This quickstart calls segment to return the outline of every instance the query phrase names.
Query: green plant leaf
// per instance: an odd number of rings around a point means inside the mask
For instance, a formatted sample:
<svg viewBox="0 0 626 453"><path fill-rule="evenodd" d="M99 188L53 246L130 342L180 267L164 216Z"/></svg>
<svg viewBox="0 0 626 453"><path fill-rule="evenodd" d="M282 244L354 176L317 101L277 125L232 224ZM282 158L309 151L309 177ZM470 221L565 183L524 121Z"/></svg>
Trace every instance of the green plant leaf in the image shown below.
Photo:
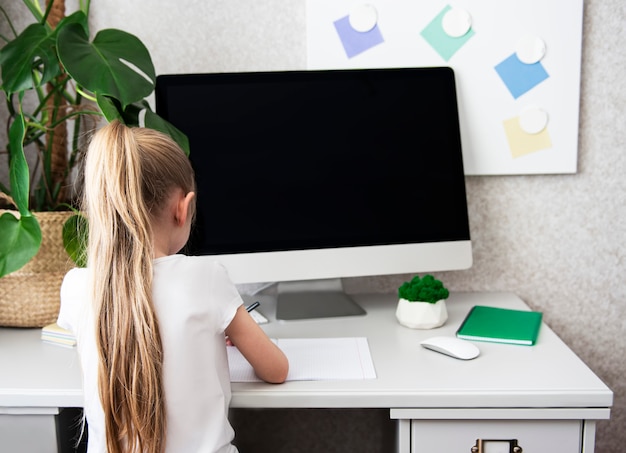
<svg viewBox="0 0 626 453"><path fill-rule="evenodd" d="M13 214L6 212L0 218L0 254L0 278L21 268L33 258L37 253L41 245L42 238L41 231L39 224L35 217L31 215L21 216L18 220Z"/></svg>
<svg viewBox="0 0 626 453"><path fill-rule="evenodd" d="M87 219L80 213L72 216L64 223L62 232L64 248L76 265L80 267L86 267L87 264L86 251L88 236L88 228Z"/></svg>
<svg viewBox="0 0 626 453"><path fill-rule="evenodd" d="M189 156L190 148L188 137L181 131L173 125L150 110L147 110L145 116L145 126L160 131L172 137L184 151L187 156Z"/></svg>
<svg viewBox="0 0 626 453"><path fill-rule="evenodd" d="M55 50L55 38L43 24L31 24L17 37L0 50L0 66L2 73L2 89L9 94L30 89L36 86L43 85L60 73L59 63ZM34 65L41 70L42 76L39 82L33 81L32 72Z"/></svg>
<svg viewBox="0 0 626 453"><path fill-rule="evenodd" d="M18 113L10 128L9 134L10 168L9 177L10 175L11 195L19 211L22 216L30 215L29 208L29 199L30 181L28 165L25 156L23 146L23 142L25 135L25 123L23 113Z"/></svg>
<svg viewBox="0 0 626 453"><path fill-rule="evenodd" d="M119 101L113 97L98 94L96 98L99 107L108 122L112 122L114 120L118 120L129 127L139 126L139 116L142 111L149 109L149 103L144 99L133 103L123 108Z"/></svg>
<svg viewBox="0 0 626 453"><path fill-rule="evenodd" d="M124 109L128 105L150 95L154 88L156 77L154 67L148 51L141 41L133 35L116 29L109 29L100 31L91 43L82 26L78 24L67 24L58 34L57 42L59 57L66 71L76 80L79 85L96 94L110 96L120 101Z"/></svg>
<svg viewBox="0 0 626 453"><path fill-rule="evenodd" d="M116 100L108 96L97 94L96 96L97 104L104 116L107 121L110 122L117 120L124 123L122 115L120 111L121 106L119 104Z"/></svg>
<svg viewBox="0 0 626 453"><path fill-rule="evenodd" d="M76 24L80 25L83 29L86 35L89 35L88 17L84 11L76 11L69 16L65 17L60 21L55 30L55 39L56 41L59 32L64 28L70 24Z"/></svg>
<svg viewBox="0 0 626 453"><path fill-rule="evenodd" d="M108 122L117 120L129 126L138 126L140 114L143 110L145 113L144 122L146 127L160 131L172 137L188 156L190 151L189 142L187 137L184 133L152 111L147 101L143 100L130 104L123 110L117 100L108 96L98 95L97 100L98 105Z"/></svg>
<svg viewBox="0 0 626 453"><path fill-rule="evenodd" d="M146 112L150 111L150 107L148 102L145 99L131 104L126 107L123 112L123 116L125 124L131 126L140 126L140 118L141 112Z"/></svg>

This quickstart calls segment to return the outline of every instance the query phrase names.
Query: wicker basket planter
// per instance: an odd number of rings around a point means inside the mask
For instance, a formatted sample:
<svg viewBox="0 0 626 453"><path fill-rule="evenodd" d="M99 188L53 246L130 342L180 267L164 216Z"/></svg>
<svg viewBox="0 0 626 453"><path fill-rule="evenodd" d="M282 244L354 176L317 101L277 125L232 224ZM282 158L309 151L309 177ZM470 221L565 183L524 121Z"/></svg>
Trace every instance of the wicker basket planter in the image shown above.
<svg viewBox="0 0 626 453"><path fill-rule="evenodd" d="M37 255L24 267L10 274L0 278L0 326L19 327L42 327L56 321L60 306L60 287L65 273L75 266L63 248L62 235L63 225L73 212L39 212L34 214L40 223L42 234L42 245Z"/></svg>

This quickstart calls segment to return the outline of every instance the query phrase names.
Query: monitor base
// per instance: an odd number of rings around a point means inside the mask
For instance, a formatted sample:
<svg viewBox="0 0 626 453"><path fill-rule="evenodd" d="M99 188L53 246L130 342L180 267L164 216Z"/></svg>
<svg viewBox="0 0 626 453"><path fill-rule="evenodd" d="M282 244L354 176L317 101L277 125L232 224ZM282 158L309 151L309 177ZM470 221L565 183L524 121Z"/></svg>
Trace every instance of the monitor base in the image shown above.
<svg viewBox="0 0 626 453"><path fill-rule="evenodd" d="M278 290L276 316L277 320L292 320L349 316L366 315L365 310L361 307L345 293L340 279L330 279L328 280L319 280L288 282L278 283Z"/></svg>

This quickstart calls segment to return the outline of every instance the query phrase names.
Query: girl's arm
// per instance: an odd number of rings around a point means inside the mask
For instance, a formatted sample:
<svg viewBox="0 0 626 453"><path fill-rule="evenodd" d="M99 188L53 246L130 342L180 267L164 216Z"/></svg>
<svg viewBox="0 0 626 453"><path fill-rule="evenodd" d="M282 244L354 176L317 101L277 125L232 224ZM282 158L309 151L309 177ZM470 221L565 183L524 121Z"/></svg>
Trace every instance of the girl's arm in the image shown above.
<svg viewBox="0 0 626 453"><path fill-rule="evenodd" d="M264 381L271 383L281 383L285 381L289 367L288 360L284 354L267 336L242 305L237 310L235 316L226 330L226 334L231 342L235 345L252 366L257 376Z"/></svg>

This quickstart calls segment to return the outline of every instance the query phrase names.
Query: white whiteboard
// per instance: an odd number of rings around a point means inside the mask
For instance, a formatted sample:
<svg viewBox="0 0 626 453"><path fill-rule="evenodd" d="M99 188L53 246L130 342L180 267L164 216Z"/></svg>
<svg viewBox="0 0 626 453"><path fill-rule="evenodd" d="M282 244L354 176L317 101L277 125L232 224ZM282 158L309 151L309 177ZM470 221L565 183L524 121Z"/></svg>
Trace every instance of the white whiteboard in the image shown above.
<svg viewBox="0 0 626 453"><path fill-rule="evenodd" d="M459 0L452 3L430 0L307 0L307 68L314 69L451 66L456 76L465 170L468 175L576 173L577 163L583 0Z"/></svg>

